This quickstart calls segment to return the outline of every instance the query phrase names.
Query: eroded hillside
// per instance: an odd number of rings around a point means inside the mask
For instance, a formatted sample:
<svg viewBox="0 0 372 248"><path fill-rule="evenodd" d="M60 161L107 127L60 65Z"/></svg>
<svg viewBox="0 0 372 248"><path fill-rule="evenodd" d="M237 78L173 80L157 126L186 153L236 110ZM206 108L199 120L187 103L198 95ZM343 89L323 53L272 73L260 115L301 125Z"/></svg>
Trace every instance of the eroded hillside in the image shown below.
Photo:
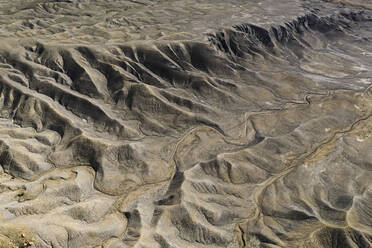
<svg viewBox="0 0 372 248"><path fill-rule="evenodd" d="M372 156L372 12L360 4L348 5L312 0L304 1L295 0L250 2L244 1L114 1L73 0L69 1L0 1L0 242L0 247L165 247L284 247L325 248L372 247Z"/></svg>

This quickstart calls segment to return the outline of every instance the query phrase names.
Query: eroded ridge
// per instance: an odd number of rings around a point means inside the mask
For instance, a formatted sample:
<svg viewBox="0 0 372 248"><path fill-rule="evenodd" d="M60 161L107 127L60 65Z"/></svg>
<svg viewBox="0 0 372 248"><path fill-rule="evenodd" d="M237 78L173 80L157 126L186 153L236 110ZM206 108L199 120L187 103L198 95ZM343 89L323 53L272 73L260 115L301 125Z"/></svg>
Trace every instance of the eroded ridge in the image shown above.
<svg viewBox="0 0 372 248"><path fill-rule="evenodd" d="M205 40L165 40L93 45L26 40L14 43L4 38L0 53L0 224L0 246L9 247L293 247L372 247L371 179L372 87L371 11L349 10L325 16L314 11L283 24L269 27L252 24L241 24L211 32ZM38 11L56 12L50 3L43 3ZM60 4L68 8L79 5L75 0L71 6L66 1ZM150 3L133 1L133 6Z"/></svg>

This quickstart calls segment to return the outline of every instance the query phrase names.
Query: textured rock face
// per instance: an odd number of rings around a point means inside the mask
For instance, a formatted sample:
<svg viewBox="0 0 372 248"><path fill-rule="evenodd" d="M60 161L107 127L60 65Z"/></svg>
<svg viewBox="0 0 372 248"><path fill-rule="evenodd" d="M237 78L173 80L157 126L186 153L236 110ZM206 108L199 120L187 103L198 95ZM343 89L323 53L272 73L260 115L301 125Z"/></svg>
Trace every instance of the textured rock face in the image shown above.
<svg viewBox="0 0 372 248"><path fill-rule="evenodd" d="M108 248L131 247L165 248L188 247L244 247L363 248L372 247L372 14L369 1L266 0L258 2L235 1L127 1L121 0L21 1L0 1L0 247L97 247Z"/></svg>

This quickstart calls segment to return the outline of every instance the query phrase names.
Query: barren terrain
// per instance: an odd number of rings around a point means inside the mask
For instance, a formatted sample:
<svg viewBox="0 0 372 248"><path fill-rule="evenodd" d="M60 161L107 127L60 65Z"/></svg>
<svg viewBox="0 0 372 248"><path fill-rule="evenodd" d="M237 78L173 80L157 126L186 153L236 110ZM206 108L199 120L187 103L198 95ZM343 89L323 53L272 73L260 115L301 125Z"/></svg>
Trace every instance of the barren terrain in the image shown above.
<svg viewBox="0 0 372 248"><path fill-rule="evenodd" d="M372 18L371 2L365 0L322 1L318 0L264 0L260 1L182 0L0 0L0 247L145 248L239 248L367 248L372 246Z"/></svg>

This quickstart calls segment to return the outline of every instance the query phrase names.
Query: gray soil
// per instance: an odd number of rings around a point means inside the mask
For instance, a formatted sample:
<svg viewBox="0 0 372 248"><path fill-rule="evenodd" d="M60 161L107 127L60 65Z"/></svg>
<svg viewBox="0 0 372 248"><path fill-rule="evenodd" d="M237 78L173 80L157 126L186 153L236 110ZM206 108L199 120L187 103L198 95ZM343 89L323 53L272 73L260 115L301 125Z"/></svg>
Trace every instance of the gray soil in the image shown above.
<svg viewBox="0 0 372 248"><path fill-rule="evenodd" d="M365 248L372 247L372 75L372 3L367 0L264 0L260 1L232 0L0 0L0 247L143 248Z"/></svg>

